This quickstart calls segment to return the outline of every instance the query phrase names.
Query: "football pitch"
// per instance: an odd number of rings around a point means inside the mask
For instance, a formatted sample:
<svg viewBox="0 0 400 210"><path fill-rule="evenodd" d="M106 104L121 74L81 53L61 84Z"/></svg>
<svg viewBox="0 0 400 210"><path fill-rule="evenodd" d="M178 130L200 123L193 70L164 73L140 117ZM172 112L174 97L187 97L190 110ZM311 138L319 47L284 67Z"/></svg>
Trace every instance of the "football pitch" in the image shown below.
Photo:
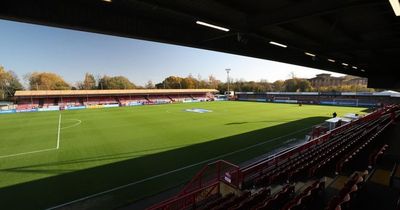
<svg viewBox="0 0 400 210"><path fill-rule="evenodd" d="M310 131L312 125L321 123L335 112L340 116L349 113L361 113L365 108L325 106L244 102L204 102L200 103L174 104L161 105L53 112L24 113L0 115L0 209L45 209L87 197L92 198L84 204L72 204L78 208L99 209L112 209L125 203L137 200L186 182L205 164L220 159L224 159L237 164L254 158L282 145L287 139L301 138Z"/></svg>

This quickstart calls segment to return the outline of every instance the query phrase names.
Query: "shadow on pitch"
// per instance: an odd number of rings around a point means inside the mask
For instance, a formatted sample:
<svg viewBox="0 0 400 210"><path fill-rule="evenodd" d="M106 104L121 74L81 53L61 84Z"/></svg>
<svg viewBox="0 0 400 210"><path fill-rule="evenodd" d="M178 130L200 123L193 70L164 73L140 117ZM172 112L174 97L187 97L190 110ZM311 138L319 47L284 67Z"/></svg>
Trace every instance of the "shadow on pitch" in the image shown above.
<svg viewBox="0 0 400 210"><path fill-rule="evenodd" d="M240 125L254 123L286 123L289 121L255 121L249 122L246 121L242 122L234 122L223 124L226 125Z"/></svg>
<svg viewBox="0 0 400 210"><path fill-rule="evenodd" d="M56 174L74 171L75 170L59 170L57 169L53 170L33 169L35 168L46 167L59 166L75 164L83 163L87 163L99 161L108 161L122 159L135 158L139 157L144 156L143 153L162 151L179 148L190 145L188 144L184 144L177 146L163 147L137 151L127 152L110 155L103 155L92 157L75 159L71 160L61 161L56 161L42 164L38 164L26 166L8 168L0 169L0 172L22 172L35 173L52 174Z"/></svg>
<svg viewBox="0 0 400 210"><path fill-rule="evenodd" d="M85 205L85 209L112 209L122 204L136 200L188 181L206 163L194 164L208 160L213 161L212 158L222 155L219 159L224 159L236 163L240 163L252 159L269 151L279 146L286 140L295 136L304 136L306 131L280 139L276 139L277 137L306 128L324 121L326 117L311 117L244 133L201 143L175 148L163 148L169 150L138 157L133 154L125 153L64 161L45 164L4 169L22 173L51 173L45 169L41 170L37 167L54 167L58 165L79 164L95 161L114 160L120 158L126 158L116 162L90 168L52 176L11 186L0 188L0 209L44 209L107 190L158 175L184 167L186 169L176 171L164 176L160 176L108 194L106 199L94 202L90 202L90 206ZM275 139L261 146L229 156L222 156L225 154L245 148L270 139Z"/></svg>

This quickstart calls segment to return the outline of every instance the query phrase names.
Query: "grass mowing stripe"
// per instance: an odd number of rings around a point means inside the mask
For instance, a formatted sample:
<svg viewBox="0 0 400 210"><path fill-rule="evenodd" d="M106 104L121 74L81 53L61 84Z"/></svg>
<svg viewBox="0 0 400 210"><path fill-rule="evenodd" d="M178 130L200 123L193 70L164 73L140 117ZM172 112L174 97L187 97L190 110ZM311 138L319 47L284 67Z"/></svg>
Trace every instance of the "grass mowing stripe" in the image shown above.
<svg viewBox="0 0 400 210"><path fill-rule="evenodd" d="M308 128L301 129L282 136L267 140L238 150L227 153L196 163L180 168L160 174L150 177L137 181L124 185L117 187L98 193L81 198L62 204L46 209L46 210L50 210L57 209L63 207L82 201L96 197L102 195L121 189L141 183L161 177L170 174L184 170L192 167L211 162L212 161L248 150L261 145L275 141L280 139L285 138L304 131L309 129L312 127L308 127Z"/></svg>

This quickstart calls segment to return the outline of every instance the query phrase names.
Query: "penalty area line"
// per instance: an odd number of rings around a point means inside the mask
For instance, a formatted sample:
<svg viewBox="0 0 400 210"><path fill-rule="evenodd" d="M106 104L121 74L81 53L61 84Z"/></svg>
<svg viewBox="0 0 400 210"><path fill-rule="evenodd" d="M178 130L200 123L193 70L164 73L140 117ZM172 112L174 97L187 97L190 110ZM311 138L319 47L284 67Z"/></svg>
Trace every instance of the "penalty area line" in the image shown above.
<svg viewBox="0 0 400 210"><path fill-rule="evenodd" d="M67 121L75 121L76 123L72 125L65 127L61 127L61 130L72 128L78 126L82 123L82 121L78 119L67 119ZM64 121L66 121L65 118Z"/></svg>
<svg viewBox="0 0 400 210"><path fill-rule="evenodd" d="M25 155L38 153L50 151L54 150L58 150L60 146L60 141L61 123L61 113L59 116L58 130L57 139L57 144L55 148L50 148L46 149L38 150L27 152L12 154L8 155L4 155L0 156L0 159L19 156Z"/></svg>
<svg viewBox="0 0 400 210"><path fill-rule="evenodd" d="M57 148L51 148L47 149L39 150L28 152L20 153L8 155L0 156L0 160L2 158L4 158L19 156L29 154L31 154L43 152L54 150L57 150Z"/></svg>
<svg viewBox="0 0 400 210"><path fill-rule="evenodd" d="M264 144L276 141L277 140L294 135L295 134L299 133L311 128L312 127L308 127L308 128L301 129L287 134L285 135L273 138L244 148L227 153L196 163L189 165L173 170L169 171L150 177L120 186L104 191L94 194L83 197L72 201L48 208L45 210L52 210L67 206L72 204L90 199L99 196L115 191L121 189L139 184L148 181L167 175L177 172L203 164L220 159L221 158L245 151Z"/></svg>
<svg viewBox="0 0 400 210"><path fill-rule="evenodd" d="M58 130L57 139L57 144L56 149L58 150L60 146L60 140L61 126L61 113L59 116Z"/></svg>

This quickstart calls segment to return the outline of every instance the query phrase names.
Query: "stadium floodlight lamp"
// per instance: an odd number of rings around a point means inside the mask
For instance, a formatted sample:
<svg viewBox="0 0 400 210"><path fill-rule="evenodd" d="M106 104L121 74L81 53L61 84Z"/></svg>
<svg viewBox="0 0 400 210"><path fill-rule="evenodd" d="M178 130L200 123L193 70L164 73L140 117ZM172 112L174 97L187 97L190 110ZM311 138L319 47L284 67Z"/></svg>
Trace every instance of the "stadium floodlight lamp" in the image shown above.
<svg viewBox="0 0 400 210"><path fill-rule="evenodd" d="M390 3L393 9L396 16L400 16L400 4L399 0L389 0Z"/></svg>
<svg viewBox="0 0 400 210"><path fill-rule="evenodd" d="M230 92L230 86L229 88L230 84L230 79L229 74L231 70L232 69L229 68L225 69L225 70L227 74L227 88L229 94Z"/></svg>
<svg viewBox="0 0 400 210"><path fill-rule="evenodd" d="M226 28L219 26L207 23L200 21L196 21L196 24L201 25L212 28L220 30L227 32L231 31L227 28Z"/></svg>
<svg viewBox="0 0 400 210"><path fill-rule="evenodd" d="M328 61L333 63L337 61L334 60L332 59L327 59Z"/></svg>
<svg viewBox="0 0 400 210"><path fill-rule="evenodd" d="M365 70L363 69L360 70L363 72L365 72Z"/></svg>
<svg viewBox="0 0 400 210"><path fill-rule="evenodd" d="M282 44L277 42L271 41L270 40L269 44L277 46L284 48L287 48L287 45Z"/></svg>
<svg viewBox="0 0 400 210"><path fill-rule="evenodd" d="M345 63L342 63L342 65L347 67L349 64Z"/></svg>
<svg viewBox="0 0 400 210"><path fill-rule="evenodd" d="M352 66L353 69L359 69L355 66Z"/></svg>
<svg viewBox="0 0 400 210"><path fill-rule="evenodd" d="M102 0L103 2L112 3L112 0Z"/></svg>
<svg viewBox="0 0 400 210"><path fill-rule="evenodd" d="M304 53L307 55L313 57L315 57L317 55L307 52Z"/></svg>

